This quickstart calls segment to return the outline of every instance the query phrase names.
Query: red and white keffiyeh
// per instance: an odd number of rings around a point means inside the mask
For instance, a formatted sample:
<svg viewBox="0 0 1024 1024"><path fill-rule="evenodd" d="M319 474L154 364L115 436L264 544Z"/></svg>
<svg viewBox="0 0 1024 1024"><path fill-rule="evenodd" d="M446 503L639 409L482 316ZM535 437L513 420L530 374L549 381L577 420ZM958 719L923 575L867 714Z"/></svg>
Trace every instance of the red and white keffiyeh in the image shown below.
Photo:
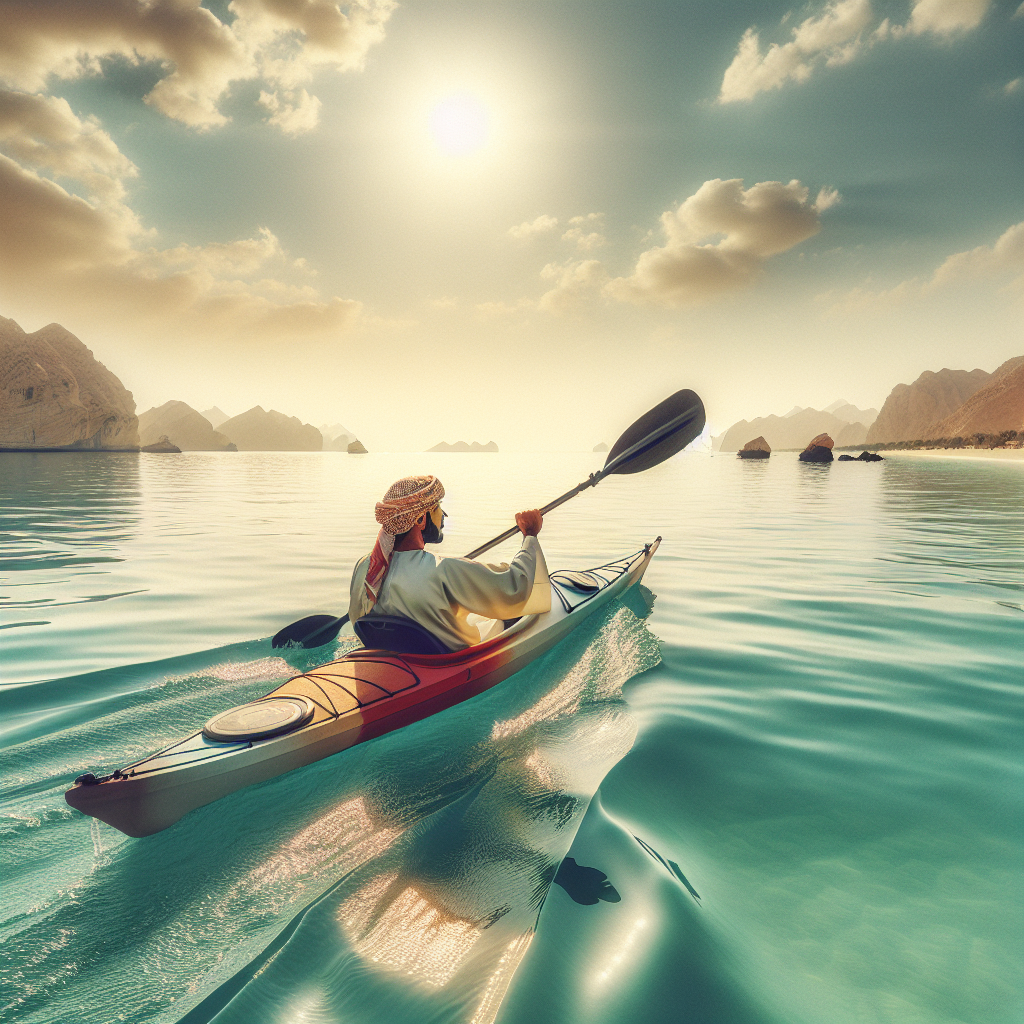
<svg viewBox="0 0 1024 1024"><path fill-rule="evenodd" d="M442 483L433 475L407 477L399 480L390 487L383 500L375 505L375 517L381 528L371 554L364 585L371 607L376 602L394 550L395 536L411 529L420 517L438 505L445 493Z"/></svg>

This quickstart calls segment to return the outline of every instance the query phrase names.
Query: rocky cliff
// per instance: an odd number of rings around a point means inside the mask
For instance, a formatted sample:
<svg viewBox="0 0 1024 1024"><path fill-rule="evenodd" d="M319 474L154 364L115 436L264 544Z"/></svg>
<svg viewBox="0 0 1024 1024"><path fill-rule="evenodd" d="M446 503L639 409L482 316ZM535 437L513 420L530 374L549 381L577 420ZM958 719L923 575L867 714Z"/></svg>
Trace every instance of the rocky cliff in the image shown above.
<svg viewBox="0 0 1024 1024"><path fill-rule="evenodd" d="M81 341L55 322L29 335L15 321L0 317L0 447L69 447L85 449L133 449L139 447L138 427L133 396Z"/></svg>
<svg viewBox="0 0 1024 1024"><path fill-rule="evenodd" d="M937 422L951 415L988 381L991 375L980 369L969 371L944 369L937 372L925 371L911 384L898 384L888 396L876 420L867 433L866 443L922 439L932 436L929 432ZM842 441L838 444L859 444L861 441Z"/></svg>
<svg viewBox="0 0 1024 1024"><path fill-rule="evenodd" d="M236 444L239 451L322 451L323 439L319 430L313 426L274 410L266 411L257 406L224 422L219 431Z"/></svg>
<svg viewBox="0 0 1024 1024"><path fill-rule="evenodd" d="M970 396L955 412L934 424L922 435L921 439L968 437L977 433L999 433L1003 431L1024 429L1024 355L1007 361L995 370L987 382Z"/></svg>
<svg viewBox="0 0 1024 1024"><path fill-rule="evenodd" d="M143 446L153 445L165 436L182 451L234 451L238 448L223 434L215 430L209 420L184 402L171 400L142 414L139 418L139 431L140 441Z"/></svg>

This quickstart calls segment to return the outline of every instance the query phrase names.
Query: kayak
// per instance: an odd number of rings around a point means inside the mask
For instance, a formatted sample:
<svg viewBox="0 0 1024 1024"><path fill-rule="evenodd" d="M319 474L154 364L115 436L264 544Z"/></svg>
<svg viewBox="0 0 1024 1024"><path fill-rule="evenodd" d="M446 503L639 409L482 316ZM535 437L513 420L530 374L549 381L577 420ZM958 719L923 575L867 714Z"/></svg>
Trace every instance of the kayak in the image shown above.
<svg viewBox="0 0 1024 1024"><path fill-rule="evenodd" d="M632 555L590 570L551 572L552 609L497 626L501 631L473 646L447 654L404 654L361 648L285 682L264 697L215 715L203 728L157 752L105 776L81 775L64 796L69 806L109 824L132 837L145 837L171 826L187 813L250 785L263 782L454 706L505 680L550 649L589 616L618 597L641 578L660 543L660 537Z"/></svg>

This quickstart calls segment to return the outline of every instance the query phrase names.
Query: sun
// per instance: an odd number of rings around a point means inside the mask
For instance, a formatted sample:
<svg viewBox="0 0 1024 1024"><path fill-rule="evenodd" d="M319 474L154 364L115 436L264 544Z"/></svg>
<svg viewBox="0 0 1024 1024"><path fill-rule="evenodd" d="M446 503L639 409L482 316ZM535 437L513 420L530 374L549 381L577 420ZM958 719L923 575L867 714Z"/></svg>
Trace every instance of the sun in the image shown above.
<svg viewBox="0 0 1024 1024"><path fill-rule="evenodd" d="M466 156L475 153L484 147L490 138L490 111L480 100L468 93L458 93L446 97L438 102L431 111L429 121L431 134L436 145L445 153L451 156Z"/></svg>

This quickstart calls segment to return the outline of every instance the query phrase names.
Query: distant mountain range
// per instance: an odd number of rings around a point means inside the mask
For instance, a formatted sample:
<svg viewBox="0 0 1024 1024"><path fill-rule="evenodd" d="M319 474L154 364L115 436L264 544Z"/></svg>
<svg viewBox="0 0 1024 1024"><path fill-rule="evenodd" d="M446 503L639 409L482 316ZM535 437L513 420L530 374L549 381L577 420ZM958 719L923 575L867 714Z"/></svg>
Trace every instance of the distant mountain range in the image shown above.
<svg viewBox="0 0 1024 1024"><path fill-rule="evenodd" d="M822 433L829 433L837 446L855 445L863 442L878 412L873 409L862 410L841 399L824 410L795 407L783 416L758 417L751 421L741 420L713 441L714 449L724 451L738 451L752 438L763 437L773 450L804 449L810 439Z"/></svg>
<svg viewBox="0 0 1024 1024"><path fill-rule="evenodd" d="M426 451L431 452L498 452L498 445L493 441L483 444L475 441L471 443L463 441L458 441L452 444L441 442Z"/></svg>
<svg viewBox="0 0 1024 1024"><path fill-rule="evenodd" d="M738 451L749 441L761 435L773 450L802 449L816 434L828 433L837 447L891 443L904 441L967 438L978 433L990 434L1024 429L1024 355L1006 361L990 373L980 369L925 371L911 384L896 384L880 410L860 409L841 399L823 410L795 407L783 416L770 416L740 421L712 440L714 450Z"/></svg>
<svg viewBox="0 0 1024 1024"><path fill-rule="evenodd" d="M237 446L228 437L214 429L209 418L193 409L183 402L173 400L145 412L139 418L139 431L140 441L143 446L155 444L165 437L183 451L238 451Z"/></svg>

